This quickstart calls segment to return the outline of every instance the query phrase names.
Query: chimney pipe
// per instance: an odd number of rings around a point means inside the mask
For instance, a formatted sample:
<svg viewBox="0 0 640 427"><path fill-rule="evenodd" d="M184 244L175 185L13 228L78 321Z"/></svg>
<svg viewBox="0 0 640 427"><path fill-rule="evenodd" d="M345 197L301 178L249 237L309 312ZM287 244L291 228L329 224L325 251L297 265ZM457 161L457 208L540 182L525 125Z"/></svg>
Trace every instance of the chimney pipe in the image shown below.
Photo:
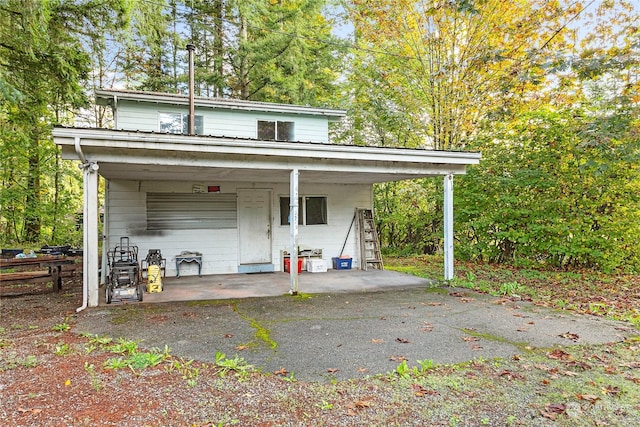
<svg viewBox="0 0 640 427"><path fill-rule="evenodd" d="M194 44L187 44L186 47L188 51L189 67L189 109L188 132L189 135L195 135L195 110L194 87L194 52L196 48Z"/></svg>

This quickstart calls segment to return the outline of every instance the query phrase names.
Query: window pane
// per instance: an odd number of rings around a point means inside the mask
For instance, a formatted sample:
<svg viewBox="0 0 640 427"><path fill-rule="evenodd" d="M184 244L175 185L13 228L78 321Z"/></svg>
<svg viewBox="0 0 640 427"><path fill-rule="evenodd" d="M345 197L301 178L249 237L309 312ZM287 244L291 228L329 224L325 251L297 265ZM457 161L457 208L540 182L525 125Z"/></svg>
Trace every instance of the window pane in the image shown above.
<svg viewBox="0 0 640 427"><path fill-rule="evenodd" d="M271 140L271 141L275 140L275 122L265 121L258 121L258 139L263 140Z"/></svg>
<svg viewBox="0 0 640 427"><path fill-rule="evenodd" d="M327 197L306 197L306 225L327 224Z"/></svg>
<svg viewBox="0 0 640 427"><path fill-rule="evenodd" d="M280 197L280 217L281 225L289 225L290 199L289 197ZM298 221L299 225L303 225L302 218L303 220L302 209L303 209L302 204L303 199L299 197L299 210Z"/></svg>
<svg viewBox="0 0 640 427"><path fill-rule="evenodd" d="M277 141L295 141L294 130L294 123L290 122L278 121L277 124Z"/></svg>
<svg viewBox="0 0 640 427"><path fill-rule="evenodd" d="M183 133L183 127L182 114L178 113L159 113L160 128L160 132L179 134Z"/></svg>
<svg viewBox="0 0 640 427"><path fill-rule="evenodd" d="M203 116L201 115L195 115L195 134L198 135L202 135L204 134L203 125ZM189 118L189 114L184 114L183 116L182 114L183 122L183 132L185 135L188 134L188 130L189 124L188 122Z"/></svg>

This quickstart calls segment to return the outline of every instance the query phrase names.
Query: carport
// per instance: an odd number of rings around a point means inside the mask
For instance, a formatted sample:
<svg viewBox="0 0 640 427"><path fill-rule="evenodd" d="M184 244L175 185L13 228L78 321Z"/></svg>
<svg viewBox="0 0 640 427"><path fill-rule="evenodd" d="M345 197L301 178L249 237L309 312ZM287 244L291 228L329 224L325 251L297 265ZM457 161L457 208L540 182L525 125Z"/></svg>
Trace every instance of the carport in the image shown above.
<svg viewBox="0 0 640 427"><path fill-rule="evenodd" d="M97 306L99 298L98 173L108 180L119 178L135 180L187 180L194 176L203 178L232 180L237 178L289 183L290 193L290 242L292 265L296 265L298 225L298 189L301 182L343 183L371 184L427 177L442 176L444 180L444 252L445 256L444 279L453 279L453 175L465 173L468 165L478 164L481 157L480 153L311 143L263 141L248 139L85 128L59 128L53 130L55 144L61 145L63 158L80 161L83 172L84 204L84 260L83 281L85 289L82 310L87 306ZM288 279L290 293L298 293L298 275L295 267Z"/></svg>

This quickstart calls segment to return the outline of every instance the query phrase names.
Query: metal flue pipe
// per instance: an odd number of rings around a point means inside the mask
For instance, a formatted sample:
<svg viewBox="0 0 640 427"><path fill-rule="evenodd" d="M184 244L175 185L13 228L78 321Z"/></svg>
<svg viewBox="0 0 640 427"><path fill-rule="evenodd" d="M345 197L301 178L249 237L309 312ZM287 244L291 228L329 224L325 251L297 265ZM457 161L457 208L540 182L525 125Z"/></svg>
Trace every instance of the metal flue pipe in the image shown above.
<svg viewBox="0 0 640 427"><path fill-rule="evenodd" d="M195 93L194 85L195 87L194 78L194 53L196 48L194 44L187 44L188 55L189 65L189 109L188 132L189 135L195 135L195 98L194 91Z"/></svg>

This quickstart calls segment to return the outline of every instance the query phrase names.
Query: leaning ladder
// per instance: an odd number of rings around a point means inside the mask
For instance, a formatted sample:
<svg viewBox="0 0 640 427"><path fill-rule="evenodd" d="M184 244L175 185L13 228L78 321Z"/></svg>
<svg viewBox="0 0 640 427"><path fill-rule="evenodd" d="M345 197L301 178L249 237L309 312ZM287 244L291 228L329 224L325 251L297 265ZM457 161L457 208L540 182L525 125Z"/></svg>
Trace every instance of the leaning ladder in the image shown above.
<svg viewBox="0 0 640 427"><path fill-rule="evenodd" d="M378 237L373 216L373 213L371 209L362 209L360 208L356 210L356 217L358 218L358 222L360 249L361 269L365 271L370 268L383 270L383 264Z"/></svg>

